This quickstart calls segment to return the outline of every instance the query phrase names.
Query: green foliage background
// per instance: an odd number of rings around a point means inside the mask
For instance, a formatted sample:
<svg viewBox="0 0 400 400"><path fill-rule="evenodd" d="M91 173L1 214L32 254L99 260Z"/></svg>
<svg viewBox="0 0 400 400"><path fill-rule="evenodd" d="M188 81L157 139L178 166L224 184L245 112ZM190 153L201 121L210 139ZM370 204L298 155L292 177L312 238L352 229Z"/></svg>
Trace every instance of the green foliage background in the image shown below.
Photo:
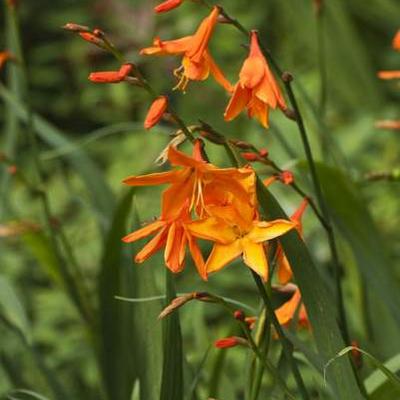
<svg viewBox="0 0 400 400"><path fill-rule="evenodd" d="M137 51L150 43L155 35L168 39L190 34L208 11L190 2L168 14L155 17L151 9L155 2L146 0L37 0L30 2L20 1L19 11L22 43L29 84L29 96L24 95L24 79L20 68L9 64L1 74L0 98L1 148L33 185L36 181L28 132L33 128L37 132L46 193L54 216L54 229L64 228L79 267L72 275L78 291L78 301L66 281L41 212L40 197L15 177L10 176L4 163L0 167L0 227L17 220L37 223L42 229L14 237L0 237L0 397L15 398L146 400L159 399L163 375L162 399L181 400L180 386L186 399L244 399L250 377L243 372L254 360L241 348L222 351L212 348L213 340L236 332L235 322L216 306L193 302L180 311L180 328L178 318L168 321L162 341L162 324L156 318L162 307L161 299L131 303L114 297L140 298L166 295L164 266L160 255L141 266L133 265L132 256L139 247L122 245L119 239L132 228L159 215L159 189L126 190L120 182L125 176L156 170L153 162L168 142L170 129L163 125L145 133L142 122L150 100L144 92L127 85L92 85L86 78L91 71L118 69L117 63L109 55L59 28L69 21L104 29L131 62L138 63L157 91L168 92L175 83L171 71L180 64L177 58L141 58ZM400 90L396 83L377 80L377 69L400 69L400 53L393 52L390 41L400 25L400 6L397 0L327 0L322 27L318 28L311 0L233 0L220 3L249 28L257 28L279 63L295 75L295 87L311 138L325 192L339 236L346 307L352 339L382 362L390 359L389 368L396 373L400 368L399 262L400 258L399 201L399 182L366 182L365 173L399 169L399 134L374 128L375 120L399 118ZM294 169L298 182L310 192L301 144L295 125L277 112L271 113L272 129L267 132L243 116L228 125L223 121L223 111L228 98L212 79L191 85L187 94L171 93L173 104L189 125L203 119L231 137L240 138L268 148L272 159L284 168ZM175 282L177 292L208 291L247 304L251 315L260 308L258 295L247 270L237 262L203 284L190 263ZM313 399L336 398L323 383L322 368L326 361L314 348L312 335L302 331L294 336L299 360ZM246 54L243 37L230 26L220 25L212 41L210 50L232 83ZM325 285L334 291L326 239L311 211L305 217L305 240ZM366 358L361 372L373 399L394 399L393 385L375 371L376 365ZM324 58L327 68L327 99L324 126L316 116L320 95L319 45L324 37ZM9 48L18 54L16 35L4 4L1 12L0 49ZM278 186L271 191L290 215L300 201L287 188ZM214 164L228 166L227 158L217 146L208 146ZM265 377L259 397L283 398ZM88 304L93 320L79 312L79 292ZM271 359L280 360L279 345L273 345ZM67 255L62 239L57 235L63 258ZM174 345L172 358L164 350ZM281 145L282 136L292 151ZM175 290L170 284L169 295Z"/></svg>

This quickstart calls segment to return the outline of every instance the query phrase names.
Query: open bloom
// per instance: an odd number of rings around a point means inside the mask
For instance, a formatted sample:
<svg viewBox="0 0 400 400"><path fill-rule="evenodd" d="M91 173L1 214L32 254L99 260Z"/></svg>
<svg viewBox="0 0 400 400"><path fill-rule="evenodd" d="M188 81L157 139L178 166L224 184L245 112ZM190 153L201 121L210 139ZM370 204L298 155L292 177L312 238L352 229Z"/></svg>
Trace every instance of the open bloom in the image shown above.
<svg viewBox="0 0 400 400"><path fill-rule="evenodd" d="M297 312L298 324L299 326L308 328L310 326L306 310L304 304L301 303L301 295L300 291L296 285L296 289L293 294L291 298L276 310L275 313L277 317L280 324L284 326L289 324L295 317Z"/></svg>
<svg viewBox="0 0 400 400"><path fill-rule="evenodd" d="M285 101L278 85L259 46L258 39L258 35L256 31L252 31L251 36L250 52L242 67L239 77L239 81L236 85L231 99L224 114L225 120L230 121L237 117L241 113L243 109L247 108L249 118L257 118L266 129L269 125L269 109L278 107L284 111L287 107Z"/></svg>
<svg viewBox="0 0 400 400"><path fill-rule="evenodd" d="M194 221L188 224L187 228L193 236L215 242L214 246L208 259L205 266L207 273L218 271L238 257L243 256L244 263L252 269L266 281L268 278L268 261L265 253L264 242L271 240L284 234L294 227L294 223L286 220L262 221L253 218L254 210L248 209L242 204L240 209L232 205L224 206L215 206L212 210L212 216L202 220Z"/></svg>
<svg viewBox="0 0 400 400"><path fill-rule="evenodd" d="M161 13L169 11L180 6L183 2L183 0L166 0L155 7L154 10L157 13Z"/></svg>
<svg viewBox="0 0 400 400"><path fill-rule="evenodd" d="M182 65L174 71L174 74L179 80L176 88L184 91L190 80L199 81L206 80L211 72L217 82L223 86L226 90L231 91L232 87L212 58L208 50L208 45L215 27L218 21L219 9L215 6L210 15L205 18L194 35L175 40L163 41L159 38L155 38L152 46L141 50L140 54L145 55L183 55Z"/></svg>
<svg viewBox="0 0 400 400"><path fill-rule="evenodd" d="M238 205L242 202L250 208L254 205L255 185L254 171L247 168L238 169L232 168L220 169L201 159L198 150L199 142L196 142L194 153L197 157L190 157L171 146L168 151L168 159L172 166L181 167L170 171L140 176L131 176L124 180L125 184L133 186L143 186L165 184L171 185L162 193L162 209L160 218L145 227L126 236L123 240L127 242L132 242L151 235L156 234L135 258L136 262L142 262L159 250L165 247L164 257L167 267L174 272L180 272L184 266L186 247L188 246L201 278L206 279L207 275L201 253L191 232L187 227L191 222L191 214L193 210L199 215L208 214L208 203L213 204L217 201L226 201L234 198Z"/></svg>
<svg viewBox="0 0 400 400"><path fill-rule="evenodd" d="M293 274L288 260L282 248L281 244L279 244L277 250L277 273L278 279L281 284L286 284L292 278ZM303 233L302 224L302 217L305 211L308 204L307 199L304 199L300 206L294 213L291 217L291 221L295 223L295 226L301 237Z"/></svg>

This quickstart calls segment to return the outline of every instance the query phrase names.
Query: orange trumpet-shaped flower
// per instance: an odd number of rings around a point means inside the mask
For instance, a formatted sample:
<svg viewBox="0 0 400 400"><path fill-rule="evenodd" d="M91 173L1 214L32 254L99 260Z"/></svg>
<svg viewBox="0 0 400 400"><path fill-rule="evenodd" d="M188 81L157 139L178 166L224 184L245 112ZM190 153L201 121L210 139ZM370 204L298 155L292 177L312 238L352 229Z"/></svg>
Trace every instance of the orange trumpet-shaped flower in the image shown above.
<svg viewBox="0 0 400 400"><path fill-rule="evenodd" d="M168 98L165 96L158 96L154 101L150 107L150 108L145 119L144 125L145 129L149 129L156 125L161 119L167 109L168 105Z"/></svg>
<svg viewBox="0 0 400 400"><path fill-rule="evenodd" d="M293 274L288 260L285 254L281 245L279 243L277 250L277 273L278 279L281 284L286 284L292 278ZM291 221L295 223L296 228L301 237L303 233L302 224L302 217L306 209L308 204L308 200L304 199L300 206L294 213L291 217Z"/></svg>
<svg viewBox="0 0 400 400"><path fill-rule="evenodd" d="M165 1L155 7L154 10L157 13L161 13L169 11L178 7L183 3L183 0L169 0Z"/></svg>
<svg viewBox="0 0 400 400"><path fill-rule="evenodd" d="M393 39L392 44L393 48L398 51L400 51L400 30L398 30Z"/></svg>
<svg viewBox="0 0 400 400"><path fill-rule="evenodd" d="M210 255L205 266L207 273L218 271L238 257L243 256L244 263L252 269L266 281L268 278L268 261L265 252L263 242L271 240L284 234L293 228L296 224L286 220L262 221L249 219L252 214L252 210L247 210L242 203L240 209L237 208L232 205L224 206L214 206L212 212L212 216L205 219L192 222L186 225L188 230L194 236L202 239L214 241L215 243Z"/></svg>
<svg viewBox="0 0 400 400"><path fill-rule="evenodd" d="M194 35L175 40L167 41L163 41L158 38L154 39L153 46L141 50L140 54L145 55L183 55L182 65L174 71L175 76L180 80L175 88L185 90L190 80L199 81L206 80L211 73L219 84L223 86L226 90L231 91L232 87L212 58L208 50L208 45L218 19L219 11L218 7L214 7L210 15L205 18Z"/></svg>
<svg viewBox="0 0 400 400"><path fill-rule="evenodd" d="M177 217L164 215L154 222L140 229L125 236L122 240L126 243L131 243L155 233L155 235L143 248L135 257L135 262L142 263L162 248L165 247L164 256L165 265L173 272L178 274L184 267L186 251L188 245L195 264L201 277L206 281L207 277L204 261L200 250L195 240L190 233L185 228L185 223L190 221L190 215L188 207L184 206Z"/></svg>
<svg viewBox="0 0 400 400"><path fill-rule="evenodd" d="M275 311L276 316L280 324L284 326L289 324L293 320L298 310L298 325L306 328L310 327L310 325L305 306L301 302L301 295L300 291L296 286L296 289L290 300L286 302Z"/></svg>
<svg viewBox="0 0 400 400"><path fill-rule="evenodd" d="M258 39L258 35L256 31L252 31L251 36L250 52L242 67L239 77L239 81L236 85L231 99L224 114L225 120L230 121L237 117L241 113L243 109L247 108L249 117L258 119L266 129L269 125L269 109L278 107L284 110L287 108L285 101L278 85L259 46Z"/></svg>
<svg viewBox="0 0 400 400"><path fill-rule="evenodd" d="M168 159L173 166L182 167L167 172L155 173L142 176L133 176L125 179L124 183L133 186L143 186L165 184L170 184L169 188L164 191L162 197L162 209L160 218L147 226L126 236L123 240L127 242L133 242L149 235L156 234L135 258L136 262L142 262L165 246L164 258L167 266L172 272L180 272L184 266L186 247L188 246L200 275L203 279L207 279L207 273L201 253L192 234L187 227L191 222L191 212L194 208L199 216L209 212L208 207L220 201L227 201L233 199L238 206L250 209L254 208L255 188L255 178L254 171L248 168L236 169L232 168L220 169L200 159L198 148L201 142L196 142L194 153L197 157L190 157L171 146L168 150Z"/></svg>
<svg viewBox="0 0 400 400"><path fill-rule="evenodd" d="M400 79L400 70L395 70L391 71L379 71L378 74L377 74L380 79L385 80Z"/></svg>

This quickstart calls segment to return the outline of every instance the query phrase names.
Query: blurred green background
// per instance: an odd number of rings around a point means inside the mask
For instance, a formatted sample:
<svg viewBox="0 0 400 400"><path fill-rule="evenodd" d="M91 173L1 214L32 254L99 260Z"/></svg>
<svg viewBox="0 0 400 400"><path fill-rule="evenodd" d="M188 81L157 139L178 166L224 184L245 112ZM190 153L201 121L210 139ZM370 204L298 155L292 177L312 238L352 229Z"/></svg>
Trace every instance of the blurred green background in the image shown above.
<svg viewBox="0 0 400 400"><path fill-rule="evenodd" d="M169 92L175 83L172 71L181 62L177 57L142 58L137 50L150 44L156 34L166 40L191 34L208 11L190 2L169 14L154 16L152 6L158 2L147 0L36 0L32 3L21 0L18 9L23 53L26 63L29 89L26 93L21 68L9 63L1 72L0 102L1 150L34 187L37 182L33 166L32 147L28 133L34 121L44 182L54 220L55 239L63 257L71 262L60 228L71 246L79 269L75 277L86 292L84 296L96 311L95 322L84 322L65 283L42 212L40 195L10 171L6 163L0 165L1 181L0 256L0 397L23 399L41 395L51 399L136 399L149 400L158 399L162 354L160 313L160 300L133 303L114 299L115 294L135 299L165 294L163 258L155 257L141 267L132 263L133 246L120 245L120 239L130 228L158 216L160 188L143 189L127 192L120 181L128 175L149 172L157 168L153 163L168 142L171 128L164 124L146 133L141 125L150 101L145 93L128 85L93 85L87 79L89 72L119 69L113 57L60 28L68 21L103 29L129 60L139 65L158 92ZM389 172L399 168L399 133L374 128L375 120L399 118L400 91L397 83L377 80L376 72L381 69L400 69L400 54L391 49L391 41L400 24L399 0L328 0L319 26L311 0L233 0L220 3L247 27L256 28L282 67L295 75L295 86L317 158L333 167L323 177L329 204L333 209L338 232L347 310L352 339L383 362L400 353L399 324L394 311L400 290L399 182L367 182L364 175L371 172ZM185 398L206 399L208 395L225 400L244 398L247 377L244 370L251 357L239 348L224 352L210 347L214 340L235 332L234 324L217 306L190 303L180 312L184 352ZM271 158L282 167L293 169L299 182L311 192L300 161L305 157L295 125L277 112L271 113L272 129L267 132L243 115L228 126L222 119L228 97L211 78L204 83L192 83L187 93L170 92L172 102L188 125L204 119L230 137L240 138L269 149ZM240 301L258 310L258 297L248 273L238 262L203 284L190 263L177 280L177 292L205 290ZM220 25L211 41L211 52L232 83L246 54L243 37L230 26ZM305 239L327 285L333 290L326 239L310 210L305 217ZM18 53L14 28L4 2L1 10L0 47ZM315 398L330 398L319 372L304 360L302 365ZM289 214L301 203L287 188L278 185L272 189ZM8 235L6 228L19 221L28 222L38 227L21 234ZM219 147L208 145L213 162L223 167L228 163ZM321 58L326 66L326 105L321 112ZM368 377L375 367L365 360L361 375ZM261 393L271 395L271 382L265 378ZM311 335L302 331L300 338L312 344ZM27 389L33 392L15 393L15 389Z"/></svg>

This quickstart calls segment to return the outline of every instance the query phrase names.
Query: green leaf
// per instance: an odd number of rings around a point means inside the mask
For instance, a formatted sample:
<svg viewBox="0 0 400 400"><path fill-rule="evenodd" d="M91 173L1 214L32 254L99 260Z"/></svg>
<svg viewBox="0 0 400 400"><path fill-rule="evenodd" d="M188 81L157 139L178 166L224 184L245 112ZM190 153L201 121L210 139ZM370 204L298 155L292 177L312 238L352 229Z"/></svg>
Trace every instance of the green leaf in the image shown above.
<svg viewBox="0 0 400 400"><path fill-rule="evenodd" d="M179 316L179 311L176 310L163 320L163 338L164 352L162 378L161 391L160 400L183 400L183 360L182 337ZM167 268L166 273L166 306L176 297L174 278L170 271Z"/></svg>
<svg viewBox="0 0 400 400"><path fill-rule="evenodd" d="M324 193L335 223L342 234L346 238L352 249L362 275L366 284L374 295L374 299L388 309L396 322L400 327L400 300L398 292L397 280L387 256L386 246L380 235L379 230L373 220L358 187L339 169L325 165L321 163L317 163L318 172Z"/></svg>
<svg viewBox="0 0 400 400"><path fill-rule="evenodd" d="M305 305L311 322L318 351L325 364L345 346L335 317L337 313L334 305L334 301L321 278L305 244L295 230L284 235L280 240L292 268L296 281L300 288ZM361 399L362 397L348 358L342 358L333 367L327 379L338 399ZM257 189L260 205L268 220L280 218L289 219L273 196L258 178Z"/></svg>
<svg viewBox="0 0 400 400"><path fill-rule="evenodd" d="M371 373L364 381L367 392L370 400L382 400L395 398L400 395L399 382L399 378L393 373L398 373L400 370L400 354L396 355L383 364L377 365L375 361L374 363L379 369ZM387 371L393 372L391 374L387 375ZM383 366L386 370L381 370Z"/></svg>
<svg viewBox="0 0 400 400"><path fill-rule="evenodd" d="M129 269L133 267L130 258L123 250L124 245L121 240L125 232L126 221L132 206L133 190L129 190L123 197L117 206L110 229L106 236L103 248L104 252L102 258L99 282L100 345L100 359L103 378L109 399L124 400L130 396L136 374L134 366L134 357L137 357L134 350L134 325L130 307L114 298L119 294L135 296L135 288L129 276ZM131 283L124 293L122 288L126 281ZM132 340L127 341L129 335Z"/></svg>
<svg viewBox="0 0 400 400"><path fill-rule="evenodd" d="M76 151L69 153L66 158L75 169L85 183L88 190L91 196L92 203L102 227L106 229L112 216L112 212L114 204L114 198L110 188L103 178L103 174L91 159L81 149L77 148ZM41 139L54 148L63 148L75 145L68 139L66 134L37 114L33 114L33 128ZM12 106L16 114L21 121L27 123L29 118L27 109L15 96L2 85L0 85L0 97L5 101L7 105Z"/></svg>
<svg viewBox="0 0 400 400"><path fill-rule="evenodd" d="M5 276L0 276L0 312L1 316L23 336L27 343L31 343L31 327L23 306L19 299L17 294L14 288L9 280Z"/></svg>
<svg viewBox="0 0 400 400"><path fill-rule="evenodd" d="M361 353L369 359L379 370L374 372L366 379L366 384L368 380L367 393L370 395L376 391L382 389L382 385L387 382L387 384L386 389L396 397L380 397L382 394L382 390L377 397L372 398L381 399L397 398L400 394L400 378L395 375L390 369L369 353L363 350L353 346L348 346L342 350L325 365L324 370L324 377L326 375L328 368L340 358L352 351L355 350ZM398 370L400 367L400 355L398 355L388 362L388 364L390 363L392 368Z"/></svg>

